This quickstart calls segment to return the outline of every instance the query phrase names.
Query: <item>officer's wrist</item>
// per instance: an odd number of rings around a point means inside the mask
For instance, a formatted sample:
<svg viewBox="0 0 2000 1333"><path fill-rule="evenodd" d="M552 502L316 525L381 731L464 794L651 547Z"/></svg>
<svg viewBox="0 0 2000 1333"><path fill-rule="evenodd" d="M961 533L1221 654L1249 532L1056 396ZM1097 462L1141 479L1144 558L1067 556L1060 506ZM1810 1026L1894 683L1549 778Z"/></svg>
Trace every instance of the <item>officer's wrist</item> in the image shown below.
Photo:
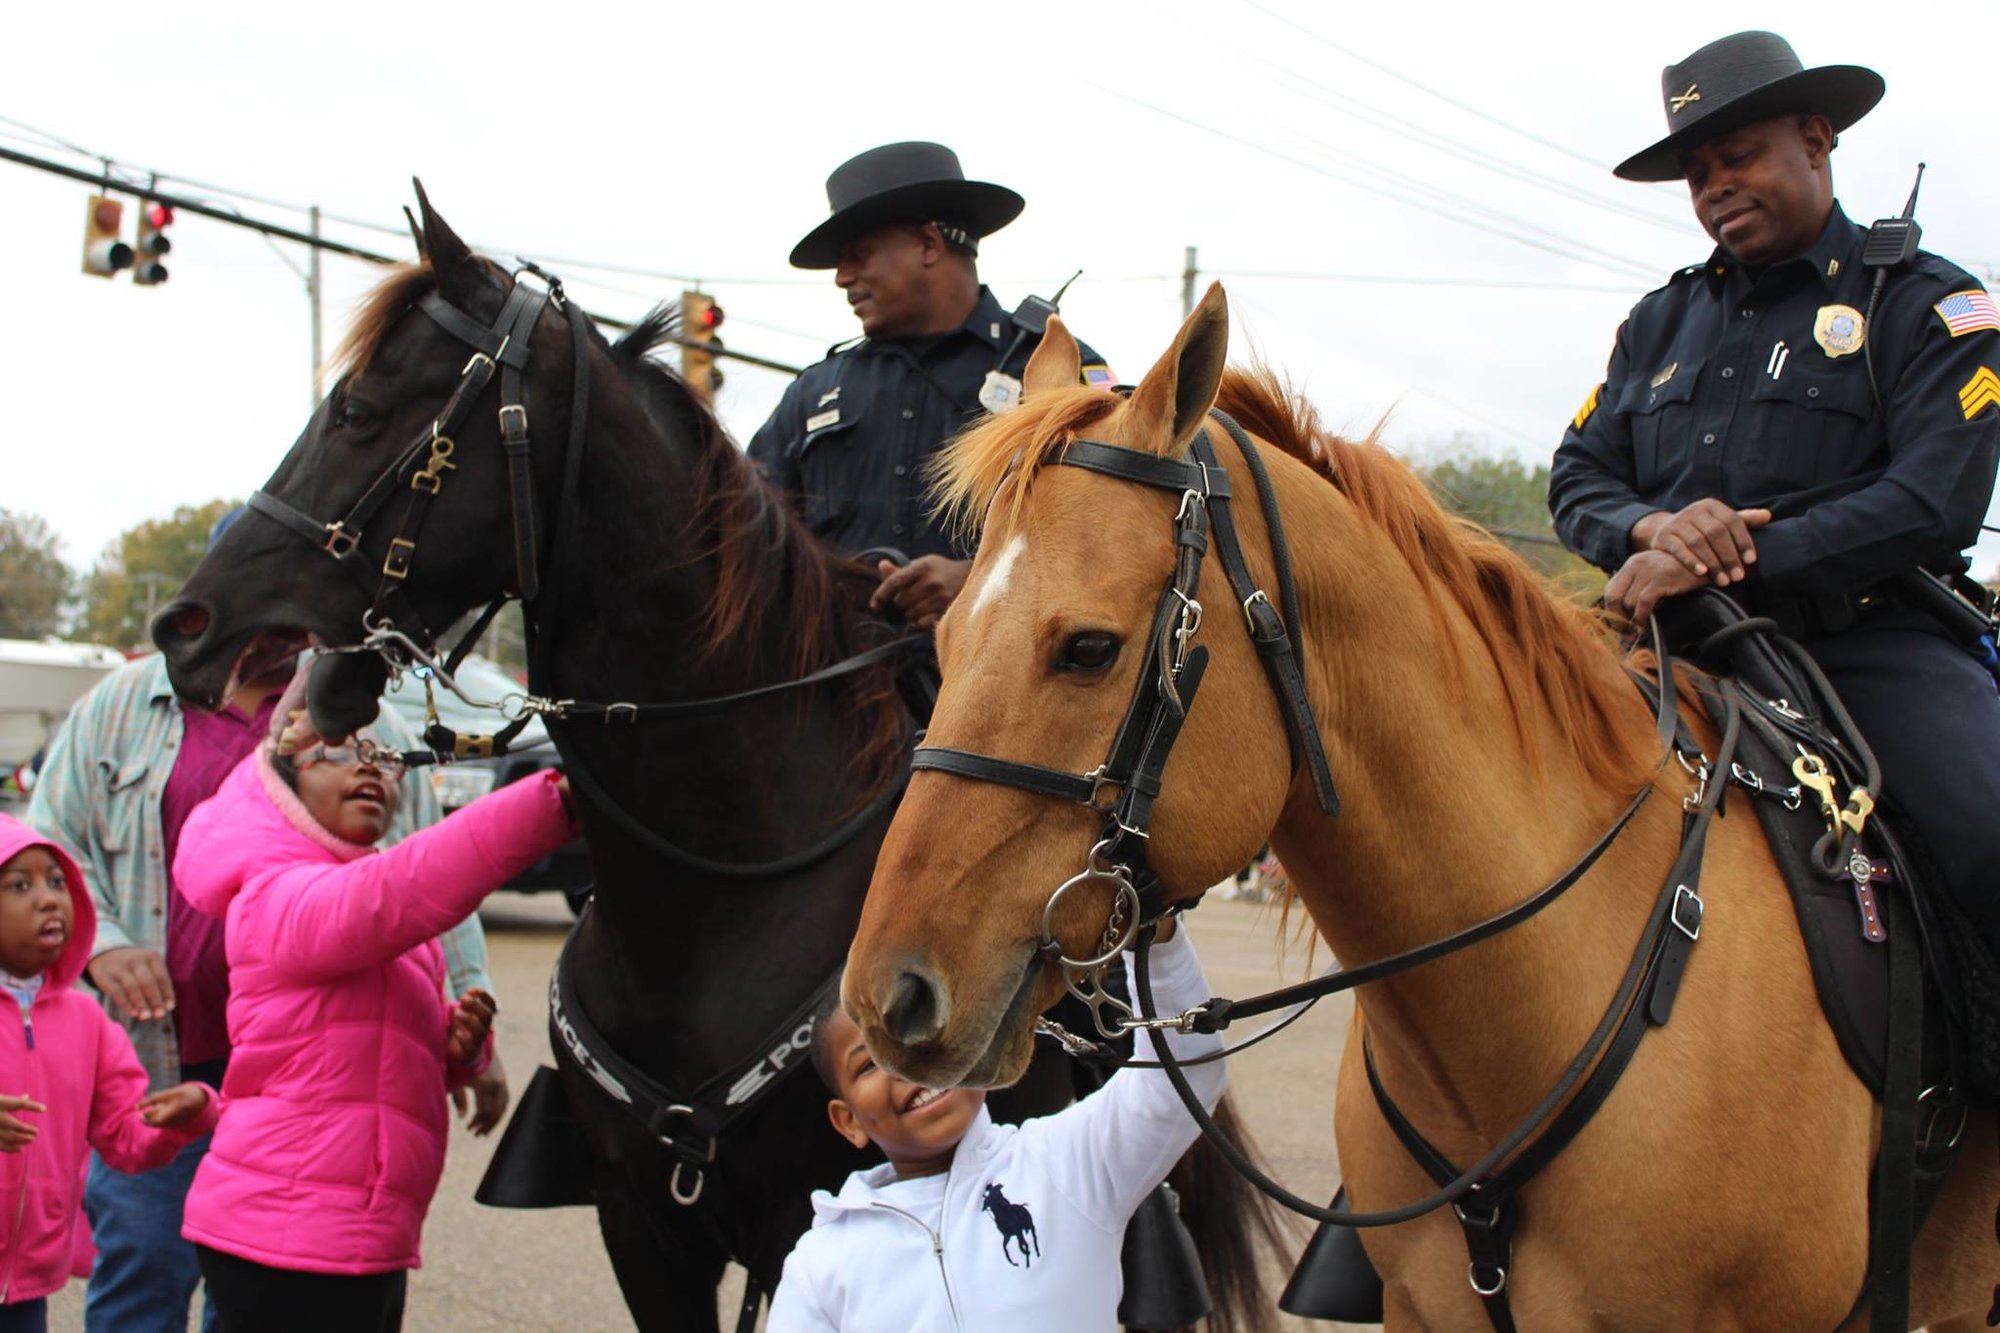
<svg viewBox="0 0 2000 1333"><path fill-rule="evenodd" d="M1668 511L1656 510L1646 514L1633 524L1628 533L1628 538L1631 548L1634 553L1653 549L1653 539L1659 529L1672 516Z"/></svg>

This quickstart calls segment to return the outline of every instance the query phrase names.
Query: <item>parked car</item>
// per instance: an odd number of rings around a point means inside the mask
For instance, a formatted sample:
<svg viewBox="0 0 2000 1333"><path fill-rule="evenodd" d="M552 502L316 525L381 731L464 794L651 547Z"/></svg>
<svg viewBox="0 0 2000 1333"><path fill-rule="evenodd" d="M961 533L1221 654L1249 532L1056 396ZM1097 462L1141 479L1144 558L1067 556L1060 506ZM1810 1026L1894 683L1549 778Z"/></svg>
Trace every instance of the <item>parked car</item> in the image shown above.
<svg viewBox="0 0 2000 1333"><path fill-rule="evenodd" d="M423 768L447 814L496 789L548 768L561 767L558 755L541 719L534 718L510 745L508 754L488 759L469 759ZM592 880L585 842L579 838L531 867L502 887L522 893L561 891L573 910L579 911L591 892ZM455 677L465 692L477 699L496 702L523 689L521 684L491 660L472 654L460 667ZM473 707L440 686L434 689L439 719L460 734L490 734L505 725L505 720L491 710ZM421 734L426 724L425 683L412 672L393 682L384 697L416 734Z"/></svg>

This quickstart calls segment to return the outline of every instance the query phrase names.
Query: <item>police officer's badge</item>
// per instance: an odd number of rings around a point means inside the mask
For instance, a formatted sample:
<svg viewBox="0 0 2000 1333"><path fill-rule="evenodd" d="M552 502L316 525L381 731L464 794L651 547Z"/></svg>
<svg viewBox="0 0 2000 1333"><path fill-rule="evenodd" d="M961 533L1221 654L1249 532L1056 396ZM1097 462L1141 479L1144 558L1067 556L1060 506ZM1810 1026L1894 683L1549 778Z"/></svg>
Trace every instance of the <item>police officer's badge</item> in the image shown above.
<svg viewBox="0 0 2000 1333"><path fill-rule="evenodd" d="M1017 406L1020 401L1023 387L1020 380L997 369L987 372L977 396L978 402L990 412L998 414Z"/></svg>
<svg viewBox="0 0 2000 1333"><path fill-rule="evenodd" d="M1814 329L1814 338L1829 357L1838 358L1861 350L1865 341L1865 319L1861 312L1844 304L1822 306L1817 313Z"/></svg>

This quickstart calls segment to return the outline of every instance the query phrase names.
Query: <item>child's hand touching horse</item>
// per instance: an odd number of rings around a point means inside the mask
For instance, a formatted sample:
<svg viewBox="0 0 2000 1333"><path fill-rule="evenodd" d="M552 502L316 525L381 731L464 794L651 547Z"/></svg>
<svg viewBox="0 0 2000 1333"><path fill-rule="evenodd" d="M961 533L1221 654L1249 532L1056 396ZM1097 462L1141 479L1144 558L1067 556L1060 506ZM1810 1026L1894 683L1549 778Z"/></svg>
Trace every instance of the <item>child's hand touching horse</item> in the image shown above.
<svg viewBox="0 0 2000 1333"><path fill-rule="evenodd" d="M449 1018L447 1041L447 1057L453 1063L470 1064L476 1059L490 1031L493 1020L497 1013L497 1002L492 995L482 989L473 988L461 995Z"/></svg>
<svg viewBox="0 0 2000 1333"><path fill-rule="evenodd" d="M200 1083L186 1082L147 1095L137 1104L144 1124L156 1128L176 1128L188 1123L202 1112L210 1097L208 1089Z"/></svg>

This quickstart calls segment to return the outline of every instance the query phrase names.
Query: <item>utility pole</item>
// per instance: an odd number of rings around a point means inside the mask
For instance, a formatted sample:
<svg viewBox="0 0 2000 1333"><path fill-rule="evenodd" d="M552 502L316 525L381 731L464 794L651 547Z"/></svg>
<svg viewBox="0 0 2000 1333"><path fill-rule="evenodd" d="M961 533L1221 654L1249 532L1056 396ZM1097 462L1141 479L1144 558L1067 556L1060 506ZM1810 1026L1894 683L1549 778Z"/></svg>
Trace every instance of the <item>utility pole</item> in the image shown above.
<svg viewBox="0 0 2000 1333"><path fill-rule="evenodd" d="M321 383L322 349L322 279L320 237L320 208L316 205L309 207L309 233L313 241L309 248L309 268L306 283L309 301L311 356L311 402L308 411L316 411L323 394Z"/></svg>
<svg viewBox="0 0 2000 1333"><path fill-rule="evenodd" d="M1183 316L1184 320L1192 313L1195 301L1195 286L1198 273L1197 262L1197 246L1188 246L1185 250L1184 269L1182 275L1182 296Z"/></svg>

